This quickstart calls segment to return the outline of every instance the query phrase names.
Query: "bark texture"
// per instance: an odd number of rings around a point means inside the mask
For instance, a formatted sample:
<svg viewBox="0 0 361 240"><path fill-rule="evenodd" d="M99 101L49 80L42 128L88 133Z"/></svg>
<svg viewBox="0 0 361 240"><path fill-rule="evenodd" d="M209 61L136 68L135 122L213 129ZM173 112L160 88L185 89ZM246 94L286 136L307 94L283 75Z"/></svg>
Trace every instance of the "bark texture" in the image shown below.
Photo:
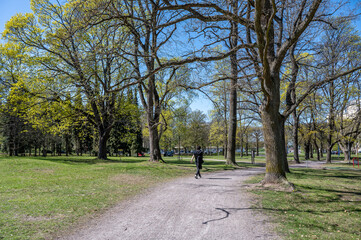
<svg viewBox="0 0 361 240"><path fill-rule="evenodd" d="M231 67L231 73L230 94L230 98L229 127L228 136L227 159L226 163L229 165L237 165L235 159L236 143L237 121L237 82L238 70L237 53L235 53L230 55ZM237 23L231 20L231 24L230 45L231 49L237 46L238 42L238 30ZM231 4L231 7L235 15L238 11L238 0L233 0Z"/></svg>

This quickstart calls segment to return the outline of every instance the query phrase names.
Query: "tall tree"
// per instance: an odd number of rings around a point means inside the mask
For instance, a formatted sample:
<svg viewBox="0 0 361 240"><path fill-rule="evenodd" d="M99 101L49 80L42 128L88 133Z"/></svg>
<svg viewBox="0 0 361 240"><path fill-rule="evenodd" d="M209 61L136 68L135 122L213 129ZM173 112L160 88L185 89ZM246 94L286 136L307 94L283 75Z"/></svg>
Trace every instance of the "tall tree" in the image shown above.
<svg viewBox="0 0 361 240"><path fill-rule="evenodd" d="M187 1L183 5L183 1L172 2L163 0L168 4L168 9L185 9L189 14L187 18L196 18L202 21L223 21L232 19L245 27L247 33L245 46L250 47L256 43L255 49L249 49L250 56L254 61L254 70L258 78L260 87L263 97L263 102L259 110L261 114L266 152L266 174L264 179L264 183L277 183L286 179L287 163L285 147L285 141L284 126L285 120L297 107L308 94L324 83L329 82L341 76L361 68L358 66L348 71L342 72L337 75L321 80L311 84L308 89L293 105L288 107L283 113L280 113L280 73L284 62L291 48L310 25L313 20L322 20L326 14L322 11L318 11L323 1L321 0L305 0L300 2L288 1L262 0L248 1L248 13L245 17L242 15L236 15L216 3Z"/></svg>
<svg viewBox="0 0 361 240"><path fill-rule="evenodd" d="M237 165L235 159L236 143L237 121L237 90L238 68L237 53L232 53L230 56L231 73L230 88L230 95L229 99L230 105L229 110L229 123L227 151L227 159L226 163L229 165ZM231 27L229 43L230 41L230 49L235 48L238 44L238 39L239 35L238 28L238 23L234 21L230 21ZM238 0L232 0L230 3L231 12L236 15L238 14Z"/></svg>
<svg viewBox="0 0 361 240"><path fill-rule="evenodd" d="M125 27L131 33L134 46L131 53L126 49L122 50L132 55L132 66L135 70L134 78L139 82L138 87L140 100L146 113L147 125L149 132L150 161L162 161L159 142L161 137L159 130L159 126L161 123L163 109L172 94L180 91L179 85L184 85L184 82L187 78L187 72L176 67L169 66L168 61L176 61L168 54L164 54L164 50L177 28L175 25L169 24L173 17L173 13L165 16L160 10L161 0L153 1L135 1L125 0L123 1L109 1L107 8L108 19L115 19L120 25Z"/></svg>
<svg viewBox="0 0 361 240"><path fill-rule="evenodd" d="M350 22L342 18L332 19L332 26L327 26L320 48L322 49L320 59L324 65L323 70L319 74L325 78L337 76L344 71L349 71L359 65L359 60L360 38L350 24ZM331 82L322 88L324 99L324 104L327 106L328 110L327 151L326 162L331 163L331 154L333 146L341 140L337 135L342 130L339 128L346 129L346 121L343 121L343 116L349 101L355 100L354 96L358 97L355 85L357 83L360 73L356 72L347 76L334 78L337 80Z"/></svg>
<svg viewBox="0 0 361 240"><path fill-rule="evenodd" d="M31 53L34 72L29 82L24 81L24 89L33 95L50 101L60 103L62 107L66 106L74 110L73 100L78 92L90 108L85 111L81 109L75 110L84 115L94 125L98 132L98 158L103 159L107 158L106 144L111 130L115 122L114 114L116 94L133 84L128 77L127 61L120 52L120 47L128 44L128 35L118 25L103 23L94 25L88 15L93 6L93 1L82 2L70 1L63 5L47 0L35 0L30 3L34 13L13 16L7 24L4 34L8 41L21 43L31 48Z"/></svg>

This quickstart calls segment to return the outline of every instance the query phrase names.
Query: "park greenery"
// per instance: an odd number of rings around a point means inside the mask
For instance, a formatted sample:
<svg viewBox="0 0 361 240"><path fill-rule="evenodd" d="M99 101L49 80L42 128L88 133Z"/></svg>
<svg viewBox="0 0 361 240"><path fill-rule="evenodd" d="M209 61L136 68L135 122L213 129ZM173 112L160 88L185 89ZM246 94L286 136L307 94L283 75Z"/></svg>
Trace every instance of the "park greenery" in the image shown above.
<svg viewBox="0 0 361 240"><path fill-rule="evenodd" d="M361 171L354 169L346 164L339 164L316 169L305 168L295 169L287 177L298 186L294 192L276 191L273 189L256 189L251 191L256 194L256 198L262 197L260 201L254 205L254 209L261 209L273 218L277 224L277 230L287 239L359 239L361 232L359 226L359 222L361 207L359 203L361 199L360 196L361 187L360 183L361 177ZM253 183L258 182L262 178L258 177L252 180Z"/></svg>
<svg viewBox="0 0 361 240"><path fill-rule="evenodd" d="M119 171L125 171L126 164L116 165L113 160L130 156L147 156L148 163L138 160L144 172L148 168L160 169L174 166L163 157L163 153L189 154L200 144L207 154L222 155L228 167L237 167L236 157L250 156L252 152L265 158L266 173L261 183L280 184L294 182L295 173L291 173L287 156L291 152L295 163L301 163L300 151L305 152L304 159L325 159L327 163L333 162L331 154L342 152L346 163L360 151L361 99L360 72L361 66L361 38L356 28L357 8L345 1L321 0L247 0L208 1L170 0L31 0L32 13L16 14L6 24L0 47L0 142L2 152L11 158L1 161L5 169L15 169L27 175L28 170L22 170L20 165L40 165L31 169L42 169L41 164L65 164L70 174L66 179L76 178L77 167L84 167L84 171L96 171L105 166L113 166ZM214 108L208 113L191 110L190 105L200 95L209 98ZM55 170L40 170L39 174L29 173L35 177L41 173L52 175L56 180ZM63 218L60 210L58 215L49 218ZM306 176L320 173L309 171ZM84 159L74 165L75 159ZM102 201L98 199L92 203L97 204ZM36 194L28 193L29 199ZM106 178L113 177L104 172ZM19 198L10 196L8 200Z"/></svg>
<svg viewBox="0 0 361 240"><path fill-rule="evenodd" d="M183 1L73 0L65 1L31 0L31 13L14 15L6 24L0 49L1 105L1 145L3 152L11 156L29 155L40 156L55 155L90 154L104 160L110 156L133 155L149 152L151 162L163 162L162 151L188 152L199 145L211 152L221 152L229 165L237 165L235 158L237 153L248 155L252 149L258 153L263 145L266 152L266 175L263 183L287 182L286 174L289 170L286 151L293 150L295 162L300 163L298 153L301 146L306 151L306 160L316 153L319 160L326 152L326 161L331 163L331 154L338 148L343 151L346 162L359 147L358 142L360 130L360 37L355 27L356 15L348 14L353 6L341 1L306 0L299 2L285 0L279 1ZM213 102L214 108L208 115L200 111L192 111L189 106L199 94L205 95Z"/></svg>
<svg viewBox="0 0 361 240"><path fill-rule="evenodd" d="M194 164L189 163L190 158L185 159L171 158L166 159L168 164L155 164L144 158L128 157L121 158L117 157L111 157L106 161L98 160L91 156L53 157L0 157L0 177L0 239L52 239L67 232L78 224L86 222L89 218L101 213L118 203L144 191L145 189L173 178L194 174ZM226 165L221 161L206 161L203 171L208 172L219 170L234 169L234 167ZM240 166L252 166L244 163Z"/></svg>
<svg viewBox="0 0 361 240"><path fill-rule="evenodd" d="M149 162L146 158L130 157L111 157L107 160L98 160L91 156L61 156L36 157L0 157L1 176L0 181L0 238L5 239L50 239L65 235L76 226L84 224L91 218L97 216L121 201L127 200L135 195L144 193L145 189L181 176L194 176L194 164L190 163L190 157L165 157L167 164L160 164ZM253 186L248 188L255 194L257 200L252 207L255 211L260 209L270 215L276 225L275 228L290 239L357 239L361 233L358 227L360 212L360 185L361 171L347 164L323 165L320 169L302 168L293 169L288 178L298 187L290 192L272 188L261 188L258 183L264 176L258 176L242 187ZM204 173L222 170L231 170L237 168L220 161L222 156L209 156L205 162L203 169ZM265 166L265 158L260 156L256 158L256 164L251 164L251 157L237 157L238 165L243 168Z"/></svg>

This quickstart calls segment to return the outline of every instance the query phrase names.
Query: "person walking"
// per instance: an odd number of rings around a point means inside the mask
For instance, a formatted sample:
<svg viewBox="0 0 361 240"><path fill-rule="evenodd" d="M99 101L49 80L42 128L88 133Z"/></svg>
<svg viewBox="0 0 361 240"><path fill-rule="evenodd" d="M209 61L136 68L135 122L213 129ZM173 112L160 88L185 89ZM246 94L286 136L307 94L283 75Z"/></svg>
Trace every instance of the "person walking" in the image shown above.
<svg viewBox="0 0 361 240"><path fill-rule="evenodd" d="M195 178L198 179L198 175L200 179L201 178L200 169L202 169L202 165L204 161L203 160L203 151L202 151L200 146L198 146L196 151L194 153L191 159L191 162L192 164L194 159L197 167L197 171L195 175Z"/></svg>

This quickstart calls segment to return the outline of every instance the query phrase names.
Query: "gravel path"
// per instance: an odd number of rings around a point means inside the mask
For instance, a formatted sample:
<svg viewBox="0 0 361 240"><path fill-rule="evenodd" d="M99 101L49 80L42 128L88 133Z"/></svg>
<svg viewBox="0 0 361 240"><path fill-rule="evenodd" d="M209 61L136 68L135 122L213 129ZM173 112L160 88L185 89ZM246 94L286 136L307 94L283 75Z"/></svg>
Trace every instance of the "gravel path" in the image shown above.
<svg viewBox="0 0 361 240"><path fill-rule="evenodd" d="M281 239L272 230L272 225L267 217L251 209L252 200L245 188L244 181L254 174L264 172L264 167L255 169L242 169L238 170L203 174L201 179L196 179L192 177L181 178L161 185L127 202L121 203L104 214L99 218L91 220L84 228L80 229L66 237L60 239L83 240L166 240L187 240L191 239L224 240Z"/></svg>

